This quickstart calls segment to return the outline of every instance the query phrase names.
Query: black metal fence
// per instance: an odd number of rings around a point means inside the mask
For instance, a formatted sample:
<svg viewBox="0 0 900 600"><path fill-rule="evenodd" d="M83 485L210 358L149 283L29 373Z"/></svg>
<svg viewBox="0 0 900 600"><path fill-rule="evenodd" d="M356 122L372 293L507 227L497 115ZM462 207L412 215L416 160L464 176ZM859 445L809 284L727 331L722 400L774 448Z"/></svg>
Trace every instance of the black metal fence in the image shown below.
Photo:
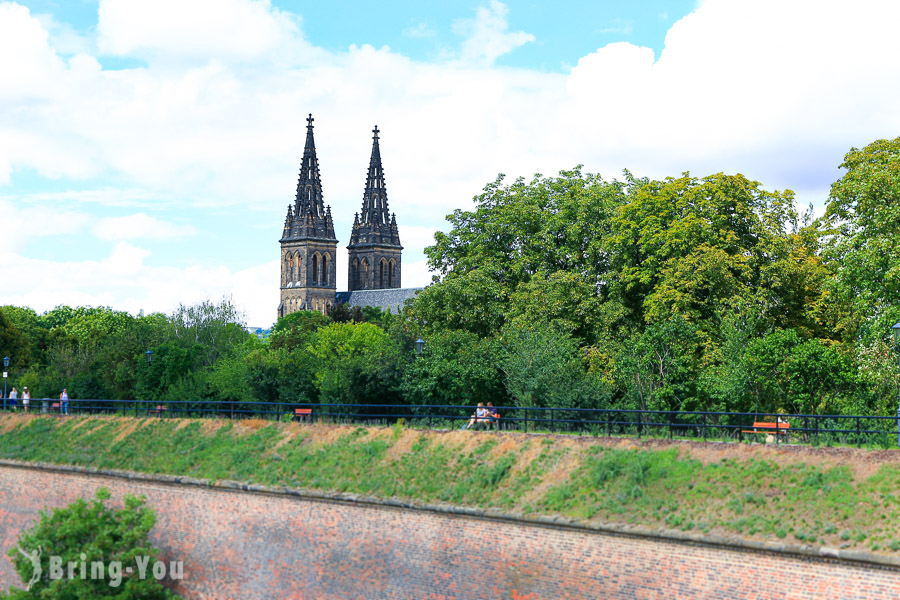
<svg viewBox="0 0 900 600"><path fill-rule="evenodd" d="M636 437L732 441L773 441L777 443L798 443L836 445L874 445L886 448L898 445L898 418L894 416L827 415L602 409L546 408L497 406L498 419L473 419L475 408L470 406L439 405L346 404L198 401L194 400L168 401L80 399L68 401L68 406L56 399L31 399L28 408L29 413L50 414L103 414L136 416L210 418L257 418L286 421L295 419L327 423L389 425L401 422L409 426L431 429L486 428L512 431L620 437ZM13 408L7 399L6 410L25 411L21 400Z"/></svg>

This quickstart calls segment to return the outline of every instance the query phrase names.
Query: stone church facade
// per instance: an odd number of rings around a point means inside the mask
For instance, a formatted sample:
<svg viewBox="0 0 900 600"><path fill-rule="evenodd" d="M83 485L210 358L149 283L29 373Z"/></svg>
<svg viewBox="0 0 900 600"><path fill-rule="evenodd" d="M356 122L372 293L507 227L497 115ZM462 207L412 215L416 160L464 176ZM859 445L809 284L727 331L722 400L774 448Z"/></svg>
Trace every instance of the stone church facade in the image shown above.
<svg viewBox="0 0 900 600"><path fill-rule="evenodd" d="M418 289L401 287L401 255L402 251L395 214L389 213L387 192L380 153L378 127L373 130L373 141L361 212L356 213L348 247L348 292L337 292L336 267L337 243L330 206L324 206L321 180L313 133L313 119L311 114L307 120L307 134L294 203L288 206L281 240L281 271L279 317L301 310L326 312L337 303L364 306L378 306L387 310L398 310L406 299L414 296Z"/></svg>

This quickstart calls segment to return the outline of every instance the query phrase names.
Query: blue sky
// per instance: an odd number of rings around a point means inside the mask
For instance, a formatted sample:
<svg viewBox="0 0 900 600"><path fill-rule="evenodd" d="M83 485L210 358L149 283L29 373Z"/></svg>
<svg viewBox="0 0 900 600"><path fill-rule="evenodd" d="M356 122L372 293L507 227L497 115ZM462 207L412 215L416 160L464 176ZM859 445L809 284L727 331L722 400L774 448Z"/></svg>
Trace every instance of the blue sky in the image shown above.
<svg viewBox="0 0 900 600"><path fill-rule="evenodd" d="M470 208L472 197L501 172L511 177L549 174L578 165L613 179L625 168L647 177L739 171L770 189L793 189L800 204L822 207L847 149L900 133L900 59L892 45L900 4L873 0L714 0L683 2L381 2L267 2L259 0L133 0L0 2L0 298L0 304L28 305L41 312L61 303L112 306L121 310L170 311L177 304L230 295L254 326L272 323L278 301L278 239L302 152L306 113L313 112L326 201L333 208L337 235L343 245L362 196L373 125L379 124L390 206L397 214L404 246L404 286L425 285L430 279L422 251L453 208ZM346 264L338 260L339 290L346 284Z"/></svg>

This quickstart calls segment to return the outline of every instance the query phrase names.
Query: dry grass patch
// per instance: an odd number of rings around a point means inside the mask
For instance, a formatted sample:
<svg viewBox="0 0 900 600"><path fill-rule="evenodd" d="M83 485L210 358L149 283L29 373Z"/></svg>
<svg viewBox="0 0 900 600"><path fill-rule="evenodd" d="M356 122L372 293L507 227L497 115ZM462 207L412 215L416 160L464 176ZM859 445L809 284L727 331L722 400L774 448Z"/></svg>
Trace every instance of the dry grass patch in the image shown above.
<svg viewBox="0 0 900 600"><path fill-rule="evenodd" d="M127 420L123 420L119 432L113 440L113 444L119 443L140 427L141 423L138 419L130 418Z"/></svg>
<svg viewBox="0 0 900 600"><path fill-rule="evenodd" d="M281 448L303 434L298 423L291 423L289 424L284 424L280 427L282 436L273 447L271 453L277 452Z"/></svg>
<svg viewBox="0 0 900 600"><path fill-rule="evenodd" d="M19 425L30 420L34 417L24 414L12 413L13 414L6 415L0 419L0 434L9 432Z"/></svg>
<svg viewBox="0 0 900 600"><path fill-rule="evenodd" d="M385 452L384 461L389 463L401 459L407 454L411 452L411 448L422 435L422 431L404 429L399 437L394 437L394 433L389 431L390 437L393 441Z"/></svg>
<svg viewBox="0 0 900 600"><path fill-rule="evenodd" d="M226 421L218 419L201 419L201 433L205 436L212 436L214 435L227 424ZM185 420L186 423L190 423L192 420Z"/></svg>
<svg viewBox="0 0 900 600"><path fill-rule="evenodd" d="M179 431L185 428L195 421L191 419L184 419L179 421L174 430L175 431ZM150 418L145 421L150 422Z"/></svg>
<svg viewBox="0 0 900 600"><path fill-rule="evenodd" d="M315 423L303 425L303 430L308 431L308 436L304 438L303 443L311 445L313 448L317 448L333 444L333 443L357 430L358 426L322 424ZM366 428L371 432L373 428Z"/></svg>
<svg viewBox="0 0 900 600"><path fill-rule="evenodd" d="M273 422L262 419L255 418L253 419L238 420L232 430L232 433L238 436L243 436L251 434L273 424Z"/></svg>
<svg viewBox="0 0 900 600"><path fill-rule="evenodd" d="M521 440L510 434L502 434L499 438L497 445L491 449L489 456L492 458L499 458L508 453L519 450L523 444Z"/></svg>
<svg viewBox="0 0 900 600"><path fill-rule="evenodd" d="M518 502L517 508L521 508L526 505L530 505L535 503L542 498L552 488L565 483L570 479L571 474L581 463L582 456L580 452L570 449L560 455L541 478L539 483L523 495Z"/></svg>

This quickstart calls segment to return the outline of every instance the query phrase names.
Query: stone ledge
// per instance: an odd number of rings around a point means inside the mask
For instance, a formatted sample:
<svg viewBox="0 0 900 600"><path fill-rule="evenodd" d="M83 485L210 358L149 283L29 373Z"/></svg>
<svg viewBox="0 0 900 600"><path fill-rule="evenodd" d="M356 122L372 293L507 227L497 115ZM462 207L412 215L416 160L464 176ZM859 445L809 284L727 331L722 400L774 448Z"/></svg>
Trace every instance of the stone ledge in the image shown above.
<svg viewBox="0 0 900 600"><path fill-rule="evenodd" d="M771 553L797 558L843 561L871 567L900 569L900 558L867 552L819 546L778 543L717 534L700 535L683 531L624 524L580 522L561 515L526 515L492 508L484 509L443 504L431 504L393 499L386 499L350 493L337 493L286 487L272 487L227 480L216 481L163 474L152 474L47 463L0 459L0 467L27 469L158 483L170 485L180 485L228 491L288 496L314 501L334 502L423 511L473 518L502 521L612 535L621 535L675 543L689 544L743 551Z"/></svg>

